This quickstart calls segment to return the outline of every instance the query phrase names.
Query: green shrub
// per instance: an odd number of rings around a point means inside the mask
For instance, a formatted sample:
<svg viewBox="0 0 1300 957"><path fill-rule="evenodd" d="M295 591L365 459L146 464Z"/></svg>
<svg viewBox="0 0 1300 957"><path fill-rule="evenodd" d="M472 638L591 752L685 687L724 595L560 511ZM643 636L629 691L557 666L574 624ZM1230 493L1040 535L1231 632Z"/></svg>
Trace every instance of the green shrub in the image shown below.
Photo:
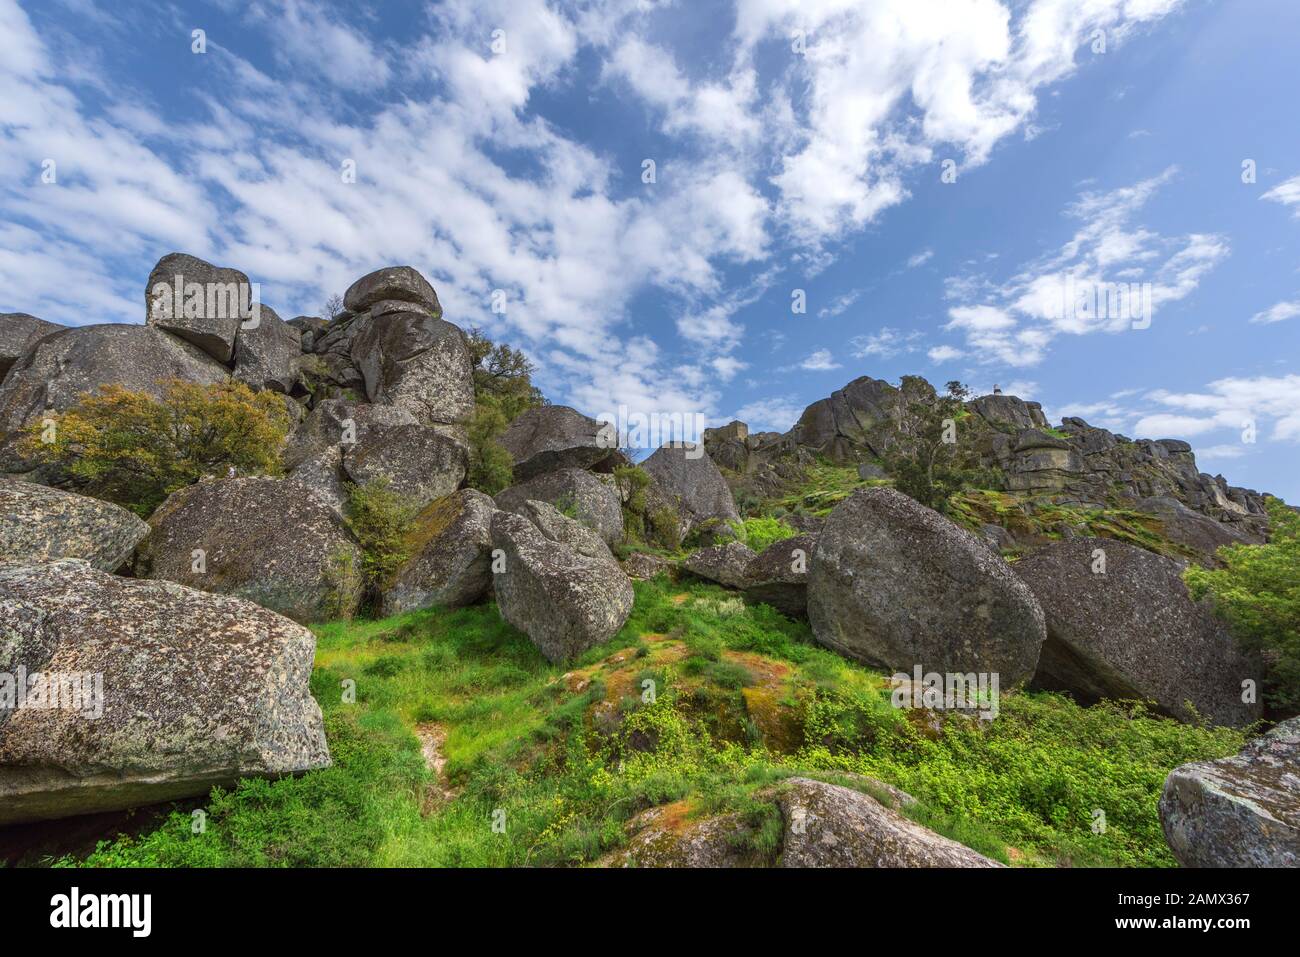
<svg viewBox="0 0 1300 957"><path fill-rule="evenodd" d="M362 578L369 599L373 600L387 585L410 556L409 531L412 522L419 510L411 500L395 491L386 478L378 478L360 485L348 484L347 491L346 521L362 550Z"/></svg>
<svg viewBox="0 0 1300 957"><path fill-rule="evenodd" d="M1184 575L1192 593L1195 597L1211 596L1219 614L1228 622L1238 643L1262 656L1267 668L1263 684L1264 700L1278 716L1300 714L1300 515L1272 497L1267 502L1272 528L1269 543L1261 545L1231 545L1217 551L1223 567L1214 570L1192 565Z"/></svg>
<svg viewBox="0 0 1300 957"><path fill-rule="evenodd" d="M467 475L467 485L489 495L494 495L510 485L513 478L513 460L509 452L497 441L497 437L504 432L508 424L504 414L490 405L478 404L467 426L467 435L470 451Z"/></svg>
<svg viewBox="0 0 1300 957"><path fill-rule="evenodd" d="M756 552L761 552L775 542L789 538L798 534L797 530L776 518L761 517L745 518L743 523L745 530L745 539L750 548Z"/></svg>
<svg viewBox="0 0 1300 957"><path fill-rule="evenodd" d="M255 393L247 385L235 381L202 385L175 379L163 381L162 398L116 385L101 385L98 394L84 394L77 405L30 428L23 449L39 462L59 467L59 483L91 496L119 504L146 518L173 491L194 483L206 475L278 475L282 473L281 452L291 421L284 397L270 391Z"/></svg>

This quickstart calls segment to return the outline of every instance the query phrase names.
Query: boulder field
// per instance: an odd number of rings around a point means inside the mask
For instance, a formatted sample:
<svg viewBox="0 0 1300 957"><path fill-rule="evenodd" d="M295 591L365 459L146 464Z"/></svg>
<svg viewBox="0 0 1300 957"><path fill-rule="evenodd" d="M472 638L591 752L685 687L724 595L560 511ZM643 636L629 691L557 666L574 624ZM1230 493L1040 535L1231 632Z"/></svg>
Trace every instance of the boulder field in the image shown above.
<svg viewBox="0 0 1300 957"><path fill-rule="evenodd" d="M1210 607L1192 600L1181 580L1184 563L1117 540L1031 533L1008 521L979 536L891 487L883 462L899 441L900 410L935 393L925 380L906 376L899 386L863 376L807 408L788 433L751 433L742 421L706 431L701 444L667 444L642 460L636 487L610 427L569 406L539 405L515 417L496 440L511 455L510 486L491 496L470 487L476 389L470 337L445 317L435 289L413 266L383 266L352 283L334 316L284 319L268 304L231 311L251 284L241 271L171 252L150 273L142 325L59 326L23 313L0 314L0 703L6 674L87 675L82 708L0 707L0 825L110 810L198 795L241 778L303 773L330 763L319 710L308 691L315 641L304 625L357 613L393 614L488 601L552 663L569 663L622 630L634 607L633 580L685 572L808 623L816 643L887 672L996 673L1005 692L1024 686L1060 691L1086 702L1106 698L1145 700L1177 720L1247 727L1262 715L1244 687L1258 681L1263 664L1241 651ZM1212 566L1219 545L1263 541L1268 531L1263 495L1198 471L1189 445L1174 439L1132 441L1071 417L1052 429L1037 404L997 393L966 402L968 439L1015 507L1121 508L1149 523L1177 553ZM30 429L106 384L158 395L169 378L206 385L234 380L282 399L292 414L281 476L216 474L174 491L145 521L30 460ZM763 792L782 817L779 849L763 861L734 838L752 825L737 815L682 816L673 804L633 816L627 848L605 863L675 866L988 867L996 864L906 818L907 796L793 777ZM1188 866L1296 866L1300 803L1295 719L1250 742L1237 756L1182 766L1169 775L1159 807L1170 848ZM786 517L797 533L755 552L743 540L754 497L771 501L828 462L862 481L831 508ZM362 580L368 556L348 503L353 487L379 481L412 508L399 562L374 581ZM660 554L625 549L634 529L652 527L668 540ZM175 285L209 294L178 300Z"/></svg>

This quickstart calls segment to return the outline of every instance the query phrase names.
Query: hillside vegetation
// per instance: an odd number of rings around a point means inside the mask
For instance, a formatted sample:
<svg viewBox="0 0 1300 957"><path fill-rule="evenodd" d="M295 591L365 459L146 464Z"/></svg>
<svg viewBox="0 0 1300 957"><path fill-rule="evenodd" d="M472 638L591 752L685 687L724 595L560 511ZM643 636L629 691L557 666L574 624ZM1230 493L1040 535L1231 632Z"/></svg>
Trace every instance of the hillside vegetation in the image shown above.
<svg viewBox="0 0 1300 957"><path fill-rule="evenodd" d="M806 627L706 583L673 584L664 579L638 584L635 611L620 633L567 669L548 665L526 637L501 621L493 605L321 626L312 690L324 711L334 767L279 781L248 780L203 802L188 802L142 833L105 842L84 859L64 858L62 864L165 866L362 865L590 865L626 841L625 822L647 807L681 800L687 817L740 809L757 824L749 833L759 859L775 857L780 834L775 807L757 795L768 783L798 773L868 789L860 774L901 787L921 801L907 813L931 828L1012 865L1172 866L1155 806L1166 774L1180 763L1235 753L1247 736L1238 730L1201 728L1150 715L1139 704L1080 707L1058 695L1033 693L1005 694L997 721L894 709L886 677L815 646ZM206 809L205 829L195 834L193 809ZM355 703L344 703L345 681L355 681ZM438 761L421 753L436 741Z"/></svg>

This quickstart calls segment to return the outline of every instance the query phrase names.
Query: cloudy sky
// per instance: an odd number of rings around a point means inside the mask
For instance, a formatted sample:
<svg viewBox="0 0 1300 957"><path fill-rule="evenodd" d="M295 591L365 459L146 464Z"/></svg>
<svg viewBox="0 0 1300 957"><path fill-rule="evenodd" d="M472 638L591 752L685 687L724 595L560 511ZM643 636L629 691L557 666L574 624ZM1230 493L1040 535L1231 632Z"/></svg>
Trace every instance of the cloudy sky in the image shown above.
<svg viewBox="0 0 1300 957"><path fill-rule="evenodd" d="M690 412L784 431L807 404L861 375L959 380L1040 400L1053 419L1072 414L1132 436L1191 440L1204 470L1300 501L1300 125L1294 100L1300 85L1300 5L1291 0L630 0L469 0L324 3L318 0L0 0L0 307L70 324L144 321L143 284L155 260L174 249L245 270L282 315L317 314L324 299L381 264L411 263L434 281L449 319L525 348L549 397L595 414L616 410ZM1146 309L1136 318L1060 303L1069 284L1132 283Z"/></svg>

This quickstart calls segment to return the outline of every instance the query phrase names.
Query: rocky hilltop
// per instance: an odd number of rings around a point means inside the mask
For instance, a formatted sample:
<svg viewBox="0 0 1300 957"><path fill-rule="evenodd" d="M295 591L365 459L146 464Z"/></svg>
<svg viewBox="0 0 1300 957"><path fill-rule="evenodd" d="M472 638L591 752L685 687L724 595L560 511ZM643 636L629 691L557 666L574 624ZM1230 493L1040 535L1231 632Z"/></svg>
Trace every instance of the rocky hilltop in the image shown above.
<svg viewBox="0 0 1300 957"><path fill-rule="evenodd" d="M550 662L567 666L620 632L638 602L633 580L678 573L716 583L808 626L815 641L848 660L909 676L914 670L999 679L1004 693L1023 687L1059 690L1080 700L1139 699L1169 717L1227 727L1251 726L1263 712L1242 690L1263 668L1182 582L1188 560L1212 564L1220 545L1267 540L1265 496L1200 472L1187 442L1132 440L1071 417L1051 428L1038 404L999 394L968 398L957 417L957 441L990 481L943 515L893 488L892 452L907 439L909 415L940 400L929 382L910 376L897 386L864 376L808 407L788 433L752 433L739 421L705 432L703 446L665 445L636 466L583 411L541 403L514 416L499 437L511 480L492 496L471 485L478 400L470 337L444 317L435 289L411 266L386 266L355 281L334 316L282 318L265 303L230 310L249 284L244 273L174 252L157 263L145 292L145 324L60 327L25 314L0 314L0 673L99 675L95 722L63 709L0 704L0 825L125 808L195 795L240 778L301 774L330 764L320 710L308 690L315 637L303 626L365 613L390 615L489 603ZM242 383L286 413L290 427L272 472L217 471L174 491L143 520L122 507L81 494L77 476L33 453L35 433L106 385L158 397L176 380L201 386ZM770 794L787 821L816 806L836 840L818 845L787 825L784 860L815 865L988 866L988 859L902 818L890 801L800 778ZM1170 846L1185 860L1209 860L1227 778L1294 757L1294 734L1170 780ZM353 521L355 491L379 484L407 505L400 562L366 585L360 572L374 562ZM1269 785L1269 805L1288 828L1262 825L1262 807L1231 823L1255 862L1295 855L1295 777ZM733 864L725 820L672 834L671 859ZM748 547L744 521L780 502L789 534L759 551ZM657 811L619 861L657 862L665 850ZM812 474L831 475L837 491L803 508ZM652 529L663 547L641 547Z"/></svg>

